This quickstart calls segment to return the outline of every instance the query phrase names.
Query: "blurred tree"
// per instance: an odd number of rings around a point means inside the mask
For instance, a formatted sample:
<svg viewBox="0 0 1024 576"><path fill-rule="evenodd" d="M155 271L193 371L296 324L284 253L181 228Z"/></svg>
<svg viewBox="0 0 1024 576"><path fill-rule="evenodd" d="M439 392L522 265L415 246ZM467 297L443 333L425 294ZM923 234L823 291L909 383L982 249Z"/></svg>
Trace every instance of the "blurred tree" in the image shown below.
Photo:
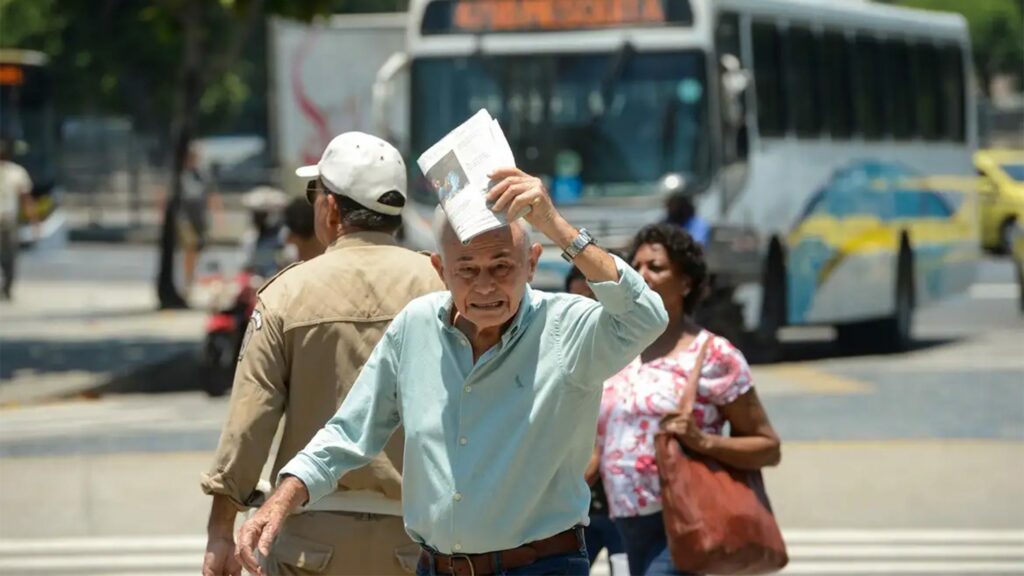
<svg viewBox="0 0 1024 576"><path fill-rule="evenodd" d="M988 95L993 77L999 74L1010 74L1020 79L1024 68L1024 26L1021 21L1024 16L1024 0L891 0L887 3L917 8L960 13L967 19L971 35L973 56L981 90Z"/></svg>
<svg viewBox="0 0 1024 576"><path fill-rule="evenodd" d="M320 14L406 10L407 0L17 0L0 0L0 46L42 50L50 56L57 84L57 108L62 116L85 114L117 114L131 117L137 129L171 144L171 194L165 212L160 244L160 265L157 280L157 292L161 308L180 308L186 304L176 289L174 279L175 222L181 195L180 179L189 143L202 133L226 129L244 113L265 123L266 82L265 17L272 14L306 20Z"/></svg>

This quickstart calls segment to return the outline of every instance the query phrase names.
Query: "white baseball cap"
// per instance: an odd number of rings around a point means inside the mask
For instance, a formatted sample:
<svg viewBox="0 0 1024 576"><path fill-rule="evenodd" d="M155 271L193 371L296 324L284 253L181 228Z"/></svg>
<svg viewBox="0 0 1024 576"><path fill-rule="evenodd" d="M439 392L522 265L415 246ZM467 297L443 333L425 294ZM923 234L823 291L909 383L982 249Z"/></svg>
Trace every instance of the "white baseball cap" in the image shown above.
<svg viewBox="0 0 1024 576"><path fill-rule="evenodd" d="M380 198L386 193L392 191L400 193L404 201L407 197L407 178L406 167L398 150L382 139L365 133L353 131L336 136L326 147L318 164L300 167L295 172L300 178L311 179L319 177L330 192L346 197L373 211L388 215L401 215L402 206L394 206L381 203Z"/></svg>

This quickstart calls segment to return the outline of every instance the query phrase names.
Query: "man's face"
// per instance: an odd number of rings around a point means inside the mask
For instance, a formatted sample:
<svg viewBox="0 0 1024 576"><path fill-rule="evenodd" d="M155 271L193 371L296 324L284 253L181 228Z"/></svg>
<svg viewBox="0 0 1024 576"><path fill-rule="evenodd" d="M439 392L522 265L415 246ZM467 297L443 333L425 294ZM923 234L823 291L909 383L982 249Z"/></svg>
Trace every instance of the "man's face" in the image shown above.
<svg viewBox="0 0 1024 576"><path fill-rule="evenodd" d="M335 199L330 194L325 194L322 182L315 180L310 182L307 192L307 198L313 201L314 213L314 234L322 246L330 246L337 238L337 232L339 217Z"/></svg>
<svg viewBox="0 0 1024 576"><path fill-rule="evenodd" d="M451 293L457 310L462 317L470 322L479 330L503 326L513 318L518 311L527 283L532 279L541 251L540 245L528 246L525 234L518 225L503 227L476 237L467 246L460 243L453 232L448 230L442 243L442 255L436 255L432 258L435 267Z"/></svg>

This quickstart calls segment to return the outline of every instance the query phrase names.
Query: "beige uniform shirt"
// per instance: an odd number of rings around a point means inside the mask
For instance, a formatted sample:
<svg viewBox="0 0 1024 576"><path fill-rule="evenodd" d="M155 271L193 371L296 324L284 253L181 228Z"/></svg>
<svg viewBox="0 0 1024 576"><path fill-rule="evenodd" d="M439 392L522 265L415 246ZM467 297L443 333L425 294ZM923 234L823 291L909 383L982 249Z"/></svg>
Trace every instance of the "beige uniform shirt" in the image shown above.
<svg viewBox="0 0 1024 576"><path fill-rule="evenodd" d="M282 439L271 473L271 479L295 455L336 412L370 354L392 320L412 298L445 289L427 256L397 246L392 236L380 233L358 233L341 237L319 257L286 269L264 286L246 334L234 380L229 411L212 469L201 478L202 489L208 494L225 494L241 508L251 501L282 415L286 417ZM338 490L368 490L400 499L403 434L399 430L372 464L343 476Z"/></svg>

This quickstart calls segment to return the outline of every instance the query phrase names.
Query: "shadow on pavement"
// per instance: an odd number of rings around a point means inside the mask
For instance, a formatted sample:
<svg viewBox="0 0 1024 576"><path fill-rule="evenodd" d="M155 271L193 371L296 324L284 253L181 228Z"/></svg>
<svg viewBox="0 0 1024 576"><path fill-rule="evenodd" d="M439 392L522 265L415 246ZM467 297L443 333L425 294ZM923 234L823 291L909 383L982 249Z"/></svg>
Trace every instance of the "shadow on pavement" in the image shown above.
<svg viewBox="0 0 1024 576"><path fill-rule="evenodd" d="M179 392L204 390L203 383L203 374L199 354L193 345L187 350L178 352L162 361L149 364L123 374L92 390L94 395L121 394L162 394Z"/></svg>
<svg viewBox="0 0 1024 576"><path fill-rule="evenodd" d="M132 337L134 338L92 340L87 341L46 339L4 340L0 346L0 386L26 371L34 375L48 375L75 372L120 374L139 366L146 366L165 361L175 356L195 351L196 344L192 341L172 340Z"/></svg>
<svg viewBox="0 0 1024 576"><path fill-rule="evenodd" d="M795 342L786 342L782 345L781 356L774 361L763 361L755 359L751 361L751 365L766 365L779 362L800 362L824 360L842 358L853 358L873 356L892 356L950 345L961 341L965 338L934 338L916 340L908 351L884 353L845 350L840 347L835 339L817 340L803 340Z"/></svg>

